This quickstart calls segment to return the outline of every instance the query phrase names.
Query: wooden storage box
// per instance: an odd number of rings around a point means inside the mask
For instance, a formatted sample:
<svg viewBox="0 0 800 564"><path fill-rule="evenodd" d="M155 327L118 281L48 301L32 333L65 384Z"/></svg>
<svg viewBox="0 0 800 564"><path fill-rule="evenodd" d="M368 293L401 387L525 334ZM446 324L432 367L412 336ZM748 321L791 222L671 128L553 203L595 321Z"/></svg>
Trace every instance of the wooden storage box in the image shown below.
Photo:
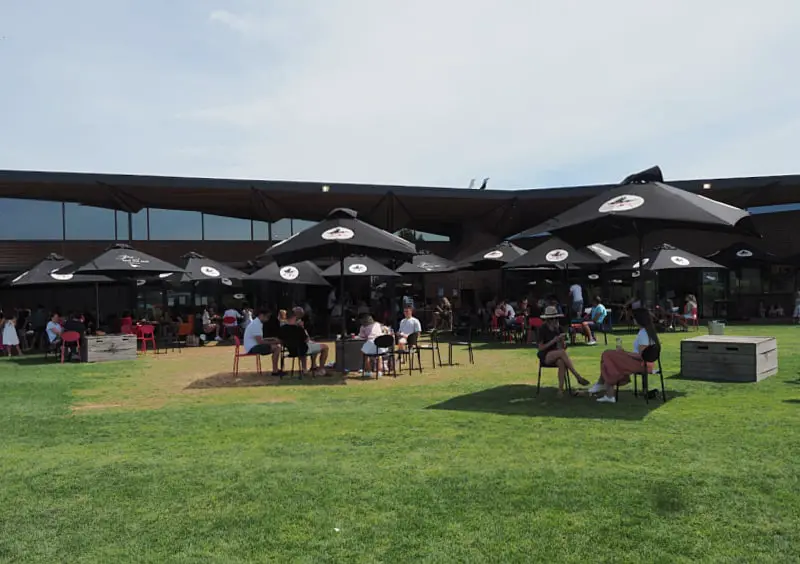
<svg viewBox="0 0 800 564"><path fill-rule="evenodd" d="M87 362L96 362L126 360L135 360L137 353L137 340L135 335L105 335L101 336L86 336L86 358Z"/></svg>
<svg viewBox="0 0 800 564"><path fill-rule="evenodd" d="M708 335L683 340L681 344L681 373L684 378L714 381L747 382L757 382L778 373L778 352L775 337L749 337Z"/></svg>

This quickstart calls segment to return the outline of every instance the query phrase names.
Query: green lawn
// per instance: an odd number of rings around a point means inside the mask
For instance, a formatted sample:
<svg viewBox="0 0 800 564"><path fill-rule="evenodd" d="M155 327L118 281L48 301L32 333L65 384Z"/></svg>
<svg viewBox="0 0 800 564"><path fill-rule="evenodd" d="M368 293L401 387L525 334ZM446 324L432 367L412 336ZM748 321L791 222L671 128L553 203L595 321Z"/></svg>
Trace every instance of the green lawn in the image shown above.
<svg viewBox="0 0 800 564"><path fill-rule="evenodd" d="M536 362L534 350L478 346L476 367L460 366L382 381L251 386L202 378L228 369L231 349L211 348L124 363L78 366L23 364L0 359L0 561L17 562L480 562L796 562L800 553L800 327L728 329L728 333L778 336L781 373L758 384L713 384L667 378L668 402L646 404L626 391L617 405L599 405L587 397L558 399L553 391L554 371L546 371L546 389L535 398ZM571 353L587 377L597 377L601 348L575 347ZM671 377L679 367L678 341L686 335L665 336L664 368Z"/></svg>

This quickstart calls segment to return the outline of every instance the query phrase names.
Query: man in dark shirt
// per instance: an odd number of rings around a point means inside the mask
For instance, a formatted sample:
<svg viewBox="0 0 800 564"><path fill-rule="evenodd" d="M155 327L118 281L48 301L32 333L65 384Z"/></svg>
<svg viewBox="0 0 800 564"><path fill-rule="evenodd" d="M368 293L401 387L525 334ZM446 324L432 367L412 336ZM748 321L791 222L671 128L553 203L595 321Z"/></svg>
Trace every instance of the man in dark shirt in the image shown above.
<svg viewBox="0 0 800 564"><path fill-rule="evenodd" d="M64 332L76 332L80 334L81 351L85 350L85 338L86 328L84 323L83 323L81 314L77 312L74 312L70 314L68 319L64 325ZM73 343L69 344L68 360L72 360L72 357L76 350L76 344Z"/></svg>

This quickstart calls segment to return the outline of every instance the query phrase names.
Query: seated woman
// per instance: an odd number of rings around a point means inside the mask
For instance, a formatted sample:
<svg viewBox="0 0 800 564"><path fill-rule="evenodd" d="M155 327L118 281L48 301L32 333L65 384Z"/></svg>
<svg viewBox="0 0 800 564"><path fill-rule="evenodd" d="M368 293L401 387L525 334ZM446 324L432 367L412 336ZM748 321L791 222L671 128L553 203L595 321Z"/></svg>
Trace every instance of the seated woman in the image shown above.
<svg viewBox="0 0 800 564"><path fill-rule="evenodd" d="M692 294L688 294L685 299L685 305L681 315L675 317L683 329L688 326L689 322L693 320L698 308L697 298Z"/></svg>
<svg viewBox="0 0 800 564"><path fill-rule="evenodd" d="M633 353L622 350L610 350L604 351L601 357L601 375L597 382L589 389L589 393L598 393L605 389L606 394L596 401L603 403L616 403L614 388L617 384L624 385L630 383L630 375L642 371L644 362L642 354L648 347L660 345L658 337L651 314L645 308L640 308L633 311L634 319L640 328L633 345ZM647 371L652 372L652 363L647 363Z"/></svg>
<svg viewBox="0 0 800 564"><path fill-rule="evenodd" d="M363 354L368 355L384 354L389 351L386 349L378 349L374 342L376 338L386 333L384 326L374 320L370 314L361 315L361 327L358 338L365 340L361 350ZM382 357L377 357L376 362L376 369L378 377L383 376L383 361ZM365 364L364 377L370 376L372 368L371 365L371 359L369 356L365 358Z"/></svg>
<svg viewBox="0 0 800 564"><path fill-rule="evenodd" d="M545 322L539 330L539 345L538 358L543 366L558 367L558 379L559 395L563 394L567 370L573 373L579 384L584 385L590 384L576 370L565 349L566 341L565 335L558 322L559 317L563 317L554 306L547 306L541 317Z"/></svg>

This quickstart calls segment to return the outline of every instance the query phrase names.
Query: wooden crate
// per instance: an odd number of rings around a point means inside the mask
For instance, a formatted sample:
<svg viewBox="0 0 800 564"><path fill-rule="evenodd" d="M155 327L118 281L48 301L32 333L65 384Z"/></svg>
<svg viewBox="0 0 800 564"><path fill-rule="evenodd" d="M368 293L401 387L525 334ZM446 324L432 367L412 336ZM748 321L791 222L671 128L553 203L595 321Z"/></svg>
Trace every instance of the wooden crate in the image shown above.
<svg viewBox="0 0 800 564"><path fill-rule="evenodd" d="M757 382L778 373L778 352L775 338L765 337L714 336L707 335L683 340L681 344L681 374L685 378L714 381L747 382Z"/></svg>
<svg viewBox="0 0 800 564"><path fill-rule="evenodd" d="M87 362L98 362L124 360L135 360L137 353L137 341L135 335L106 335L102 336L86 336Z"/></svg>

